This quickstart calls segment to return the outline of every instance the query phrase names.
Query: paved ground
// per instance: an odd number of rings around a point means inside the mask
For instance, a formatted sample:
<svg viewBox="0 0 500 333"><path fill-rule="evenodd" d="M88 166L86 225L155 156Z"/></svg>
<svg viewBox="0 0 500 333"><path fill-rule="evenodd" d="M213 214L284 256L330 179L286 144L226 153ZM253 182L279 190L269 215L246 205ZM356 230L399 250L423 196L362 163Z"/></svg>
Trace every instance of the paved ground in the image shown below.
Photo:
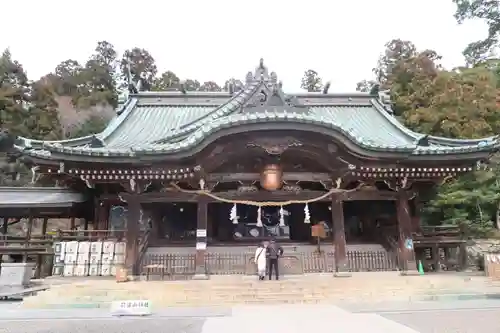
<svg viewBox="0 0 500 333"><path fill-rule="evenodd" d="M140 318L111 318L107 310L97 309L48 310L30 310L18 309L16 304L0 304L0 333L22 332L27 333L76 333L81 332L92 333L105 331L109 333L155 332L184 333L220 333L238 331L238 333L273 333L285 330L287 333L316 331L320 333L335 322L338 326L334 330L341 332L357 332L361 330L368 332L403 333L500 333L500 300L486 300L415 302L343 303L337 306L329 305L240 306L232 308L181 308L158 311L152 317Z"/></svg>
<svg viewBox="0 0 500 333"><path fill-rule="evenodd" d="M493 333L500 332L500 309L490 309L484 310L479 310L440 311L430 312L423 312L384 314L383 317L407 326L414 329L418 332L425 333Z"/></svg>
<svg viewBox="0 0 500 333"><path fill-rule="evenodd" d="M453 300L434 302L411 302L370 303L358 304L352 303L343 305L343 308L356 313L376 313L383 317L411 328L421 333L479 333L500 332L500 300L496 299L492 300Z"/></svg>

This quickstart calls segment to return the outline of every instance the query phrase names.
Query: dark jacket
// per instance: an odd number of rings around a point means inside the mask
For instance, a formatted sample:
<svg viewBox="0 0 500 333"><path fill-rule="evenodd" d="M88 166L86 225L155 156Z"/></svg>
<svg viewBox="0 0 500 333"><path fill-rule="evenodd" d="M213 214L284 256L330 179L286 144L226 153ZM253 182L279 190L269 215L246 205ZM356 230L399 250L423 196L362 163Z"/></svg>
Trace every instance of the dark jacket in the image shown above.
<svg viewBox="0 0 500 333"><path fill-rule="evenodd" d="M277 259L281 256L283 255L283 249L278 243L274 242L270 242L267 248L267 255L269 259Z"/></svg>

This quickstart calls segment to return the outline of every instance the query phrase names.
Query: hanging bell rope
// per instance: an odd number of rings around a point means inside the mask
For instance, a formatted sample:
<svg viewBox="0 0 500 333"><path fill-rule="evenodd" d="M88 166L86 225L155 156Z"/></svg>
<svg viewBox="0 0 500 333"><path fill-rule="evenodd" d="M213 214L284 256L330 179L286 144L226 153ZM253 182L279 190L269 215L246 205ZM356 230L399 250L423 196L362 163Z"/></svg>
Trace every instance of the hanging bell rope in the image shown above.
<svg viewBox="0 0 500 333"><path fill-rule="evenodd" d="M257 212L257 221L256 225L257 227L261 227L263 226L261 213L262 213L261 209L262 209L259 205Z"/></svg>
<svg viewBox="0 0 500 333"><path fill-rule="evenodd" d="M205 195L215 200L226 203L237 204L241 204L260 207L271 207L284 206L294 204L306 204L319 201L324 199L330 196L335 193L347 193L356 191L365 185L360 183L356 188L348 190L338 189L332 189L326 193L318 197L306 200L289 200L280 202L268 201L261 202L248 200L235 200L223 198L211 193L206 190L189 190L183 189L173 182L169 185L180 192L192 194Z"/></svg>

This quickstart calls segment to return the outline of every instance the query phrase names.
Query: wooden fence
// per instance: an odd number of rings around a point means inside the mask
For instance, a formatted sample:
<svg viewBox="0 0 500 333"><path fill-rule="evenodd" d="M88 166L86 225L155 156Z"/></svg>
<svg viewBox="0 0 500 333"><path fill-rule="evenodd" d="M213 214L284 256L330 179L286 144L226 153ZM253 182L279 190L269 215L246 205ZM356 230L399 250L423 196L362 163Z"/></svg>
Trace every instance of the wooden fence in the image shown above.
<svg viewBox="0 0 500 333"><path fill-rule="evenodd" d="M140 273L150 279L187 279L195 274L195 254L189 254L167 253L165 254L146 254L140 266ZM280 274L333 273L335 269L334 252L302 252L283 256L280 260ZM207 253L205 259L206 273L210 275L252 275L256 273L256 267L254 263L254 254L248 253ZM347 255L350 272L385 271L397 271L397 262L396 255L391 252L383 251L348 251Z"/></svg>

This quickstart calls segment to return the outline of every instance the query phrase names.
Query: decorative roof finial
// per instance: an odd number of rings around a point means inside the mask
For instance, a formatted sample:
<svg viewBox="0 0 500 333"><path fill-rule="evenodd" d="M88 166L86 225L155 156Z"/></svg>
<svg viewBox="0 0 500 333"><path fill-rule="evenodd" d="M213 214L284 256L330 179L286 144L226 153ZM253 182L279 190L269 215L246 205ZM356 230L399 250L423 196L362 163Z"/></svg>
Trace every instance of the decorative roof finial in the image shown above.
<svg viewBox="0 0 500 333"><path fill-rule="evenodd" d="M182 84L181 82L179 89L180 87L179 91L180 90L182 94L186 94L187 92L186 85L184 81Z"/></svg>
<svg viewBox="0 0 500 333"><path fill-rule="evenodd" d="M323 88L323 89L322 93L324 94L328 94L329 88L330 90L331 83L332 82L328 81Z"/></svg>
<svg viewBox="0 0 500 333"><path fill-rule="evenodd" d="M253 81L253 77L254 79L252 72L248 72L246 76L246 82L247 84Z"/></svg>
<svg viewBox="0 0 500 333"><path fill-rule="evenodd" d="M277 84L278 80L277 75L275 72L271 72L270 77L272 85L273 84Z"/></svg>
<svg viewBox="0 0 500 333"><path fill-rule="evenodd" d="M269 79L268 69L265 67L263 58L261 58L260 61L259 65L256 69L254 75L254 80L264 81Z"/></svg>

